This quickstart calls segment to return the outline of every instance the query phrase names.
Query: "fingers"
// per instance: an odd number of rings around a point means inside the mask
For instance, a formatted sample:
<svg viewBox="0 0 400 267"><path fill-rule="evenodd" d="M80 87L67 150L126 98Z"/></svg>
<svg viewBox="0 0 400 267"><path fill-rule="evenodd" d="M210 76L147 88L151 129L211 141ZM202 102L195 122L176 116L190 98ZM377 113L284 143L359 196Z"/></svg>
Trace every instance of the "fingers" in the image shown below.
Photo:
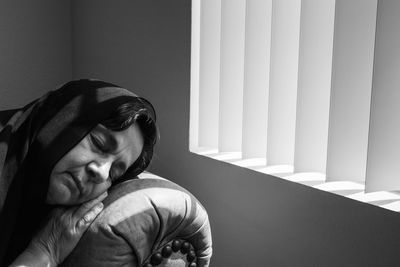
<svg viewBox="0 0 400 267"><path fill-rule="evenodd" d="M103 201L101 200L103 200L108 196L108 192L106 190L105 192L93 200Z"/></svg>
<svg viewBox="0 0 400 267"><path fill-rule="evenodd" d="M98 203L87 212L83 217L79 219L77 223L77 227L82 230L85 230L92 222L98 215L102 210L103 208L103 203L101 202L99 203Z"/></svg>
<svg viewBox="0 0 400 267"><path fill-rule="evenodd" d="M82 235L93 221L103 209L103 203L101 202L107 196L107 192L106 192L94 199L82 204L78 207L63 207L54 209L47 223L37 234L33 239L32 242L45 248L53 262L58 263L62 262L71 252L79 241Z"/></svg>
<svg viewBox="0 0 400 267"><path fill-rule="evenodd" d="M96 198L84 203L78 208L76 210L73 216L79 219L86 215L96 204L98 204L99 203L107 197L107 191L101 195Z"/></svg>

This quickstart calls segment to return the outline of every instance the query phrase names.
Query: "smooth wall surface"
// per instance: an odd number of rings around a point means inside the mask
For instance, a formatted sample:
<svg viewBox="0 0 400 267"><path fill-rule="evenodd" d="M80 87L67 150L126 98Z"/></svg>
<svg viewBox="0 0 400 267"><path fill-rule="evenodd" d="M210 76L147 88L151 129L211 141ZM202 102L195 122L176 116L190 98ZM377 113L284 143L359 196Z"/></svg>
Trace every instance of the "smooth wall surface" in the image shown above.
<svg viewBox="0 0 400 267"><path fill-rule="evenodd" d="M0 110L15 108L25 105L46 92L71 79L72 75L71 52L71 16L70 1L63 1L41 0L36 1L18 0L0 1Z"/></svg>
<svg viewBox="0 0 400 267"><path fill-rule="evenodd" d="M108 80L129 88L152 101L157 110L161 137L151 170L184 186L196 195L209 212L213 234L214 252L211 266L222 267L273 266L398 266L400 259L400 215L396 213L272 177L196 155L188 152L190 85L190 0L155 1L123 0L112 1L94 0L75 1L73 3L73 58L74 78L90 77Z"/></svg>

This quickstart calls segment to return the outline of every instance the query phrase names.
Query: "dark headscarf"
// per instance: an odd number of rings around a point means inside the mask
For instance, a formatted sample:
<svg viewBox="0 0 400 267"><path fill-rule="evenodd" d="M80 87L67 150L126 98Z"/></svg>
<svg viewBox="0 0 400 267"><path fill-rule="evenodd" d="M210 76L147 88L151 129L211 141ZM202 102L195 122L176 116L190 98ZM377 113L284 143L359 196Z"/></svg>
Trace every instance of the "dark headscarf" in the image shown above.
<svg viewBox="0 0 400 267"><path fill-rule="evenodd" d="M67 83L56 90L49 93L20 109L3 112L0 118L0 262L3 266L8 261L13 259L26 248L35 230L39 225L41 219L51 210L45 203L51 170L57 162L99 123L109 118L110 114L119 106L124 103L141 99L131 92L112 84L96 80L79 80ZM129 176L133 177L143 170L143 163L135 168L135 163ZM153 118L155 122L154 110L152 110Z"/></svg>

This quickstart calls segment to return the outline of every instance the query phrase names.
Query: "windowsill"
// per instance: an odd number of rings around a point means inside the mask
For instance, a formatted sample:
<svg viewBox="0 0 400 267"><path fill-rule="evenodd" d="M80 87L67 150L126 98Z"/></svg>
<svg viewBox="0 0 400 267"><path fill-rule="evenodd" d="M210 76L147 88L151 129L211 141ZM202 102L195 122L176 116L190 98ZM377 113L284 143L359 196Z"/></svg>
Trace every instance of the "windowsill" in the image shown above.
<svg viewBox="0 0 400 267"><path fill-rule="evenodd" d="M397 212L400 212L400 192L396 191L384 191L365 193L365 185L363 182L343 181L332 181L326 182L326 174L313 172L295 173L293 171L293 166L289 165L282 165L266 166L266 158L258 158L242 159L242 155L241 152L218 152L218 149L200 147L202 148L191 149L191 152L217 160L229 163L238 166L246 168L294 182L309 186L317 189L347 197L359 201L377 206Z"/></svg>

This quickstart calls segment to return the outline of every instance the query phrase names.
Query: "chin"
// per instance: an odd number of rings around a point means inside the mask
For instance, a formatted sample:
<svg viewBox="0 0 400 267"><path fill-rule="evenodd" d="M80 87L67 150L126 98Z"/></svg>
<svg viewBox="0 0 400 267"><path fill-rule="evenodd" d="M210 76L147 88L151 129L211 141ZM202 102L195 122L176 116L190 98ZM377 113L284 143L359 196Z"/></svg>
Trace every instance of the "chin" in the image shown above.
<svg viewBox="0 0 400 267"><path fill-rule="evenodd" d="M70 205L72 201L72 196L68 189L63 186L60 187L62 188L56 188L58 189L54 190L54 194L51 194L50 197L47 198L47 202L48 204L59 205Z"/></svg>

